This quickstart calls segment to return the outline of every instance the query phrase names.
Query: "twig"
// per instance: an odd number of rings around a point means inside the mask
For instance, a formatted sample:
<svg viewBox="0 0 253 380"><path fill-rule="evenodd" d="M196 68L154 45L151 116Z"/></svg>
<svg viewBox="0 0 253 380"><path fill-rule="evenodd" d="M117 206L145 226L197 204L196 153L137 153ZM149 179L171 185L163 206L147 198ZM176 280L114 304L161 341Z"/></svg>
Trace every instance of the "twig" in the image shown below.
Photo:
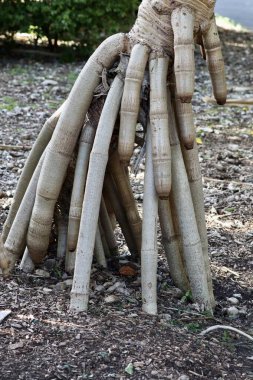
<svg viewBox="0 0 253 380"><path fill-rule="evenodd" d="M230 326L222 325L214 325L216 326L212 326L201 332L200 335L203 336L208 333L217 329L221 329L233 331L247 338L252 341L253 341L253 337L236 328Z"/></svg>
<svg viewBox="0 0 253 380"><path fill-rule="evenodd" d="M236 98L234 99L227 99L226 104L224 105L232 106L236 106L236 105L240 106L249 105L253 105L253 98ZM213 98L208 97L204 97L203 100L207 103L216 104L216 100Z"/></svg>
<svg viewBox="0 0 253 380"><path fill-rule="evenodd" d="M26 150L30 150L31 148L30 146L20 145L9 145L1 144L0 146L0 150L5 150L9 151L11 150L15 151Z"/></svg>

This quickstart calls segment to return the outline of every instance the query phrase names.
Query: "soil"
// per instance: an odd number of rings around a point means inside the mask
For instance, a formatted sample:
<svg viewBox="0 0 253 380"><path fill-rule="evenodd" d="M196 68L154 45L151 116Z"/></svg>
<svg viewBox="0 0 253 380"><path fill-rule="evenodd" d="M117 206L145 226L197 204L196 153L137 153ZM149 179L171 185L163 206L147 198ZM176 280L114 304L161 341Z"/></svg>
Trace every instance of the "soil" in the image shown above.
<svg viewBox="0 0 253 380"><path fill-rule="evenodd" d="M91 281L91 293L88 313L75 314L68 311L71 280L51 256L42 267L44 271L26 275L17 268L12 277L6 280L0 276L0 310L11 309L11 314L0 323L0 380L85 379L169 379L173 380L222 379L233 380L253 378L253 342L235 333L220 329L201 337L200 332L210 326L218 324L233 326L253 335L252 314L253 223L252 216L253 192L253 131L252 127L253 107L243 105L219 107L203 101L203 97L211 95L211 88L205 64L197 52L197 81L194 102L200 157L202 167L211 264L217 305L213 316L201 311L198 305L193 303L189 294L184 295L174 287L161 249L158 268L158 302L159 314L155 316L145 315L141 310L140 275L138 267L135 276L129 278L116 272L94 266ZM5 58L0 62L1 77L0 86L1 144L25 146L19 150L1 150L0 161L0 224L4 223L13 195L16 184L29 150L45 120L66 97L83 64L78 63L64 64L57 62L38 62L28 59L21 60ZM221 33L227 70L229 98L252 98L252 70L253 34L227 31ZM135 196L141 207L143 186L143 163L136 177L132 176ZM123 247L121 237L117 236L119 243Z"/></svg>

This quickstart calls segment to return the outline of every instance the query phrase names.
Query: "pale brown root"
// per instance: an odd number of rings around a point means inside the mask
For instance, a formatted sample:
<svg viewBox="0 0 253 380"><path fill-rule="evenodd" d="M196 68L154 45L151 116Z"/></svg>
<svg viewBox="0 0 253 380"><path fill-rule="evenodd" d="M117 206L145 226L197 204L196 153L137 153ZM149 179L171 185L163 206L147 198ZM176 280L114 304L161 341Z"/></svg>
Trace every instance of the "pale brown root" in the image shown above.
<svg viewBox="0 0 253 380"><path fill-rule="evenodd" d="M190 188L184 163L181 149L176 129L175 123L171 122L170 125L170 132L172 159L172 182L171 199L172 205L177 215L178 224L182 241L182 247L185 265L190 284L191 290L195 301L203 304L205 308L211 311L212 309L212 304L209 292L202 249L191 194Z"/></svg>
<svg viewBox="0 0 253 380"><path fill-rule="evenodd" d="M176 233L174 228L172 216L170 207L169 200L163 200L159 199L159 219L161 228L162 236L162 241L167 259L171 277L175 285L180 289L184 291L189 290L190 286L185 272L184 265L180 251L180 246L179 237Z"/></svg>
<svg viewBox="0 0 253 380"><path fill-rule="evenodd" d="M117 220L124 236L127 245L129 250L132 254L136 254L137 252L136 244L135 243L133 237L126 215L124 208L122 204L115 185L109 173L108 173L105 178L104 186L105 192L112 206Z"/></svg>
<svg viewBox="0 0 253 380"><path fill-rule="evenodd" d="M1 237L0 238L0 272L1 274L1 269L4 277L8 277L13 269L18 258L18 256L7 250L4 246L4 244Z"/></svg>
<svg viewBox="0 0 253 380"><path fill-rule="evenodd" d="M134 238L135 244L137 248L137 252L140 253L141 251L141 237L142 223L132 191L128 178L128 176L123 165L120 162L119 156L117 151L114 151L111 155L109 159L108 165L109 169L117 188L120 199L125 211L132 234Z"/></svg>
<svg viewBox="0 0 253 380"><path fill-rule="evenodd" d="M146 313L156 315L157 313L157 258L158 254L157 243L157 227L158 205L158 198L155 186L152 157L151 127L148 123L147 134L147 142L145 166L144 196L143 205L142 241L141 254L141 273L142 295L142 308Z"/></svg>
<svg viewBox="0 0 253 380"><path fill-rule="evenodd" d="M115 213L113 209L113 207L108 196L106 191L103 191L103 195L105 203L112 227L113 231L115 230L117 221Z"/></svg>
<svg viewBox="0 0 253 380"><path fill-rule="evenodd" d="M37 138L27 159L18 182L12 204L9 211L8 215L3 227L2 236L3 242L5 242L12 224L24 195L31 178L36 167L42 154L49 142L52 136L55 127L62 111L64 104L64 102L59 109L46 121L41 130Z"/></svg>
<svg viewBox="0 0 253 380"><path fill-rule="evenodd" d="M201 170L199 162L197 144L195 143L193 149L189 151L182 148L184 160L189 182L191 193L195 214L197 224L201 242L203 255L205 263L205 268L207 277L209 293L212 303L214 307L215 303L213 292L212 279L208 251L208 245L206 225L205 216L204 201L204 197L202 179Z"/></svg>
<svg viewBox="0 0 253 380"><path fill-rule="evenodd" d="M104 107L102 111L90 157L90 158L81 218L79 235L76 253L76 258L73 282L71 296L70 309L77 311L87 310L88 305L90 276L96 232L98 221L101 198L105 171L108 159L108 154L110 143L120 104L123 91L124 81L123 73L119 72L115 78L106 99Z"/></svg>
<svg viewBox="0 0 253 380"><path fill-rule="evenodd" d="M65 257L65 271L70 274L73 274L75 266L76 255L76 251L68 251L67 249Z"/></svg>
<svg viewBox="0 0 253 380"><path fill-rule="evenodd" d="M45 153L43 153L30 181L20 205L4 245L5 249L9 252L10 255L15 255L16 258L20 257L20 256L24 251L26 243L26 236L30 218L34 204L35 197L38 180L40 175L41 169L45 155Z"/></svg>
<svg viewBox="0 0 253 380"><path fill-rule="evenodd" d="M174 52L175 56L174 61L174 68L176 79L177 94L179 98L183 103L187 103L191 102L194 90L194 74L195 70L194 55L194 41L193 37L194 21L194 15L190 9L185 7L180 7L173 10L171 17L171 22L173 30L174 36Z"/></svg>
<svg viewBox="0 0 253 380"><path fill-rule="evenodd" d="M111 257L111 253L108 245L105 233L100 221L99 219L98 223L101 239L103 247L103 250L106 258L110 258Z"/></svg>
<svg viewBox="0 0 253 380"><path fill-rule="evenodd" d="M182 103L180 99L176 99L175 101L176 113L178 128L181 143L182 143L185 148L189 150L193 148L196 136L194 123L193 116L192 104L190 103Z"/></svg>
<svg viewBox="0 0 253 380"><path fill-rule="evenodd" d="M107 210L103 196L102 196L101 200L100 211L100 221L105 234L106 240L109 248L110 254L110 255L114 255L113 256L118 254L118 248L116 239L113 231L112 226Z"/></svg>
<svg viewBox="0 0 253 380"><path fill-rule="evenodd" d="M94 252L97 263L101 266L105 268L107 268L107 264L105 256L105 254L102 241L99 227L98 226L96 232L95 241Z"/></svg>
<svg viewBox="0 0 253 380"><path fill-rule="evenodd" d="M48 245L55 204L60 192L64 179L65 174L69 163L87 112L93 96L93 91L99 83L101 75L103 69L111 67L113 63L126 48L126 36L123 34L117 34L105 40L90 58L84 67L74 85L69 95L47 150L38 185L34 207L28 231L27 242L30 254L34 256L42 257L46 254Z"/></svg>
<svg viewBox="0 0 253 380"><path fill-rule="evenodd" d="M63 261L66 254L67 249L68 229L68 216L64 214L60 208L57 208L57 209L55 213L55 222L57 229L57 258L61 261Z"/></svg>
<svg viewBox="0 0 253 380"><path fill-rule="evenodd" d="M149 49L145 45L137 44L132 49L126 74L125 83L121 106L120 117L120 125L118 149L121 162L129 162L133 152L135 137L135 133L136 127L140 104L140 99L141 87L148 58Z"/></svg>
<svg viewBox="0 0 253 380"><path fill-rule="evenodd" d="M30 255L28 250L26 246L26 248L22 258L21 262L19 266L22 271L26 273L32 273L34 271L35 267L35 266Z"/></svg>
<svg viewBox="0 0 253 380"><path fill-rule="evenodd" d="M150 80L150 119L152 135L152 151L154 170L155 187L159 197L162 198L168 198L171 187L171 157L169 137L168 116L168 107L167 94L166 81L169 61L168 58L157 58L155 59L151 59L149 64Z"/></svg>
<svg viewBox="0 0 253 380"><path fill-rule="evenodd" d="M96 131L93 125L88 120L83 127L79 141L79 147L77 159L76 164L74 180L72 192L71 197L70 209L69 213L68 236L68 250L73 252L76 248L78 237L81 214L87 173L90 153L91 151Z"/></svg>
<svg viewBox="0 0 253 380"><path fill-rule="evenodd" d="M220 41L217 28L214 16L211 21L211 24L207 32L203 32L203 40L207 58L207 63L212 83L214 96L218 104L222 105L226 103L227 91L225 72L224 62L221 49Z"/></svg>

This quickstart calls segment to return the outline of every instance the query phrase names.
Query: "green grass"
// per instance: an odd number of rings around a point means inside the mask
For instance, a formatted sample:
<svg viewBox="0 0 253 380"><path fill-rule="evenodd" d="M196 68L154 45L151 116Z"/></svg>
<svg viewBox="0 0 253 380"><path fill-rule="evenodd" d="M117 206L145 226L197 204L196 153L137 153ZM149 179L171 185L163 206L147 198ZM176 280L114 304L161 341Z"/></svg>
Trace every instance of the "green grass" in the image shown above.
<svg viewBox="0 0 253 380"><path fill-rule="evenodd" d="M18 105L16 100L14 98L7 96L2 98L2 102L0 104L0 109L5 109L9 111L11 111Z"/></svg>
<svg viewBox="0 0 253 380"><path fill-rule="evenodd" d="M16 65L10 69L10 74L13 76L17 76L25 74L28 72L27 69L28 68L25 68L21 65Z"/></svg>

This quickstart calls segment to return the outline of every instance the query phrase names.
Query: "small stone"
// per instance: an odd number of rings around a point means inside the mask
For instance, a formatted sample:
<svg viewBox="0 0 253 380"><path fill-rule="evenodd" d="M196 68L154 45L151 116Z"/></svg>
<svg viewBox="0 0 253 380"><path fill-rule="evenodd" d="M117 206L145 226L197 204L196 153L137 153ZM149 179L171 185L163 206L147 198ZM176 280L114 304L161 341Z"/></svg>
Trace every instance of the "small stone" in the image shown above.
<svg viewBox="0 0 253 380"><path fill-rule="evenodd" d="M188 376L184 374L180 376L179 376L178 380L190 380L189 376Z"/></svg>
<svg viewBox="0 0 253 380"><path fill-rule="evenodd" d="M104 286L102 285L97 285L95 289L95 291L100 292L104 290Z"/></svg>
<svg viewBox="0 0 253 380"><path fill-rule="evenodd" d="M57 283L54 287L56 290L60 291L65 290L67 286L66 286L65 282L61 282Z"/></svg>
<svg viewBox="0 0 253 380"><path fill-rule="evenodd" d="M239 301L238 299L234 297L229 297L231 298L227 298L227 300L230 304L235 305L236 305L240 302Z"/></svg>
<svg viewBox="0 0 253 380"><path fill-rule="evenodd" d="M154 375L158 375L158 371L154 370L152 370L151 373L151 375L156 376Z"/></svg>
<svg viewBox="0 0 253 380"><path fill-rule="evenodd" d="M66 280L68 278L68 274L64 272L62 276L62 280Z"/></svg>
<svg viewBox="0 0 253 380"><path fill-rule="evenodd" d="M66 286L67 287L71 287L73 283L73 279L66 279L64 282L64 283Z"/></svg>
<svg viewBox="0 0 253 380"><path fill-rule="evenodd" d="M108 293L112 292L122 285L122 283L121 282L117 282L111 286L107 289L107 292L110 292Z"/></svg>
<svg viewBox="0 0 253 380"><path fill-rule="evenodd" d="M161 315L161 319L165 320L166 321L171 321L171 315L167 313Z"/></svg>
<svg viewBox="0 0 253 380"><path fill-rule="evenodd" d="M35 272L36 275L42 277L48 278L50 277L50 273L47 271L41 269L37 269Z"/></svg>
<svg viewBox="0 0 253 380"><path fill-rule="evenodd" d="M108 303L113 303L118 302L118 298L117 297L113 295L108 295L110 296L105 297L104 302L110 304Z"/></svg>
<svg viewBox="0 0 253 380"><path fill-rule="evenodd" d="M242 295L240 293L237 293L233 294L233 296L234 297L238 299L242 299Z"/></svg>
<svg viewBox="0 0 253 380"><path fill-rule="evenodd" d="M43 87L44 86L54 86L58 84L57 81L49 79L45 80L42 82Z"/></svg>
<svg viewBox="0 0 253 380"><path fill-rule="evenodd" d="M75 339L80 340L81 339L81 335L82 334L78 333L75 338Z"/></svg>
<svg viewBox="0 0 253 380"><path fill-rule="evenodd" d="M43 288L43 292L48 294L49 293L53 292L52 291L52 289L48 288L44 287L46 288Z"/></svg>
<svg viewBox="0 0 253 380"><path fill-rule="evenodd" d="M15 350L19 348L22 348L24 345L25 344L21 341L16 343L10 344L9 344L8 348L11 350Z"/></svg>
<svg viewBox="0 0 253 380"><path fill-rule="evenodd" d="M239 312L239 310L234 306L230 306L232 307L227 308L227 312L228 316L232 318L236 318L238 316Z"/></svg>
<svg viewBox="0 0 253 380"><path fill-rule="evenodd" d="M8 316L11 314L11 310L1 310L0 313L0 323Z"/></svg>

